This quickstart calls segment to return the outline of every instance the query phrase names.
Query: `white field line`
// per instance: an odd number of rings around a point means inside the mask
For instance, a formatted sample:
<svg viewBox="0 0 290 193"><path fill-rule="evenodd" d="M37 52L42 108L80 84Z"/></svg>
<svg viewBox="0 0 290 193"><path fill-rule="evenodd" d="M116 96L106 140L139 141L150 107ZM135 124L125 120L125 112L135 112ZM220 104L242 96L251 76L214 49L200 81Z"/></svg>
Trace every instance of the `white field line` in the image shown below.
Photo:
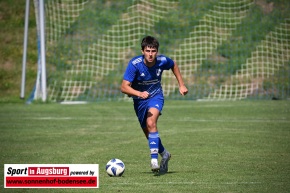
<svg viewBox="0 0 290 193"><path fill-rule="evenodd" d="M231 185L244 184L248 185L263 184L260 182L229 182L219 183L195 182L164 182L156 183L158 182L148 183L140 183L132 182L134 183L129 182L117 183L115 181L114 185L127 185L132 186L130 185L137 186L155 185ZM103 183L101 183L101 186L112 186L112 183L107 183L109 184ZM4 186L5 185L1 185L0 187L3 188Z"/></svg>
<svg viewBox="0 0 290 193"><path fill-rule="evenodd" d="M162 118L162 121L171 122L238 122L253 123L257 122L258 123L262 122L273 123L277 122L280 123L290 123L290 120L286 119L287 118L283 119L194 119L190 117L184 117L181 119L176 119ZM114 117L107 116L105 117L27 117L23 119L40 120L110 120L115 121L113 120L120 121L134 121L137 119L134 117L118 117L114 116Z"/></svg>
<svg viewBox="0 0 290 193"><path fill-rule="evenodd" d="M24 118L27 119L42 120L67 120L76 119L72 117L33 117L31 118Z"/></svg>
<svg viewBox="0 0 290 193"><path fill-rule="evenodd" d="M245 184L261 184L261 182L229 182L219 183L201 182L186 182L182 181L184 182L159 182L161 183L156 182L140 183L132 182L114 183L114 185L133 185L137 186L152 185L166 185L164 184L171 185L228 185ZM102 183L102 186L111 186L111 184L106 184Z"/></svg>

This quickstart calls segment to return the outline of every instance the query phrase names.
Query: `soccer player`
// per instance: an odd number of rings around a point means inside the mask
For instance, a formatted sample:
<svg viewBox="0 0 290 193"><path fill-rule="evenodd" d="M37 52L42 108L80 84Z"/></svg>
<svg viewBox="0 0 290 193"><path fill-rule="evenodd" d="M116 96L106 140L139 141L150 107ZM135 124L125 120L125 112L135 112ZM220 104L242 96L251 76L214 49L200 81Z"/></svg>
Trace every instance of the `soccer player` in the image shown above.
<svg viewBox="0 0 290 193"><path fill-rule="evenodd" d="M164 55L158 55L159 43L157 39L151 36L145 36L141 43L141 50L142 54L131 59L124 74L121 86L121 92L133 98L134 108L136 115L137 116L141 127L147 139L151 155L151 170L154 172L166 173L168 170L168 162L171 157L171 155L164 147L161 141L157 127L158 118L161 113L164 103L163 91L161 85L161 77L164 70L169 70L171 69L177 80L179 87L179 91L181 95L187 95L188 90L184 84L183 78L177 65L172 59ZM159 168L158 160L158 152L162 157Z"/></svg>

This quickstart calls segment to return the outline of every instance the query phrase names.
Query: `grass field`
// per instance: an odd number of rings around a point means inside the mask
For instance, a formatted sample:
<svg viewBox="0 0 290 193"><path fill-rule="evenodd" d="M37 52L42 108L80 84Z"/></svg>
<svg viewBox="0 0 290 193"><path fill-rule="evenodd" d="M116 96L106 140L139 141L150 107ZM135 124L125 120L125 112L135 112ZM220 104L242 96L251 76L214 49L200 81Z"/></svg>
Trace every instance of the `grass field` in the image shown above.
<svg viewBox="0 0 290 193"><path fill-rule="evenodd" d="M150 172L147 142L141 131L130 102L102 102L84 105L34 104L30 105L16 104L1 104L0 113L0 150L1 169L0 173L1 191L5 193L40 192L46 193L51 192L81 193L92 192L126 192L139 193L150 192L155 193L166 192L202 192L207 193L228 192L238 192L277 193L290 192L290 101L250 101L226 102L166 101L163 113L159 120L159 130L163 143L173 156L169 165L169 171L166 175L155 176ZM3 164L98 164L100 165L100 188L98 189L31 189L4 189ZM105 169L106 162L112 158L121 158L127 166L123 177L115 178L107 176Z"/></svg>

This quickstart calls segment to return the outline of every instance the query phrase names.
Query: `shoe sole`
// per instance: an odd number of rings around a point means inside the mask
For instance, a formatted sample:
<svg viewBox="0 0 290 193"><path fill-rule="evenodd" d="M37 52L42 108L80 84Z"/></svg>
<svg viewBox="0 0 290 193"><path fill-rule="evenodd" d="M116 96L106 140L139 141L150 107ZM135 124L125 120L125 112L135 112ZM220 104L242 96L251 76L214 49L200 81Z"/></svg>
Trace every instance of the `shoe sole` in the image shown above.
<svg viewBox="0 0 290 193"><path fill-rule="evenodd" d="M161 168L155 168L150 170L154 173L158 173L160 169Z"/></svg>

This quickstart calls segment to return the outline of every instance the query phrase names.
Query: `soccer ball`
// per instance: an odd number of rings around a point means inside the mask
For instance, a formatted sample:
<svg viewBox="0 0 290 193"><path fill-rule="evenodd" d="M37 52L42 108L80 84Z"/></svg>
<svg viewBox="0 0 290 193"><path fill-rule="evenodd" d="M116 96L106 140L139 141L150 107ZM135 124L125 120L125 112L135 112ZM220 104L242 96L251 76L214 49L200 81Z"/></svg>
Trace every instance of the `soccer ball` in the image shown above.
<svg viewBox="0 0 290 193"><path fill-rule="evenodd" d="M125 164L119 159L113 158L115 159L111 159L106 165L106 171L109 176L114 177L118 177L122 176L125 171Z"/></svg>

